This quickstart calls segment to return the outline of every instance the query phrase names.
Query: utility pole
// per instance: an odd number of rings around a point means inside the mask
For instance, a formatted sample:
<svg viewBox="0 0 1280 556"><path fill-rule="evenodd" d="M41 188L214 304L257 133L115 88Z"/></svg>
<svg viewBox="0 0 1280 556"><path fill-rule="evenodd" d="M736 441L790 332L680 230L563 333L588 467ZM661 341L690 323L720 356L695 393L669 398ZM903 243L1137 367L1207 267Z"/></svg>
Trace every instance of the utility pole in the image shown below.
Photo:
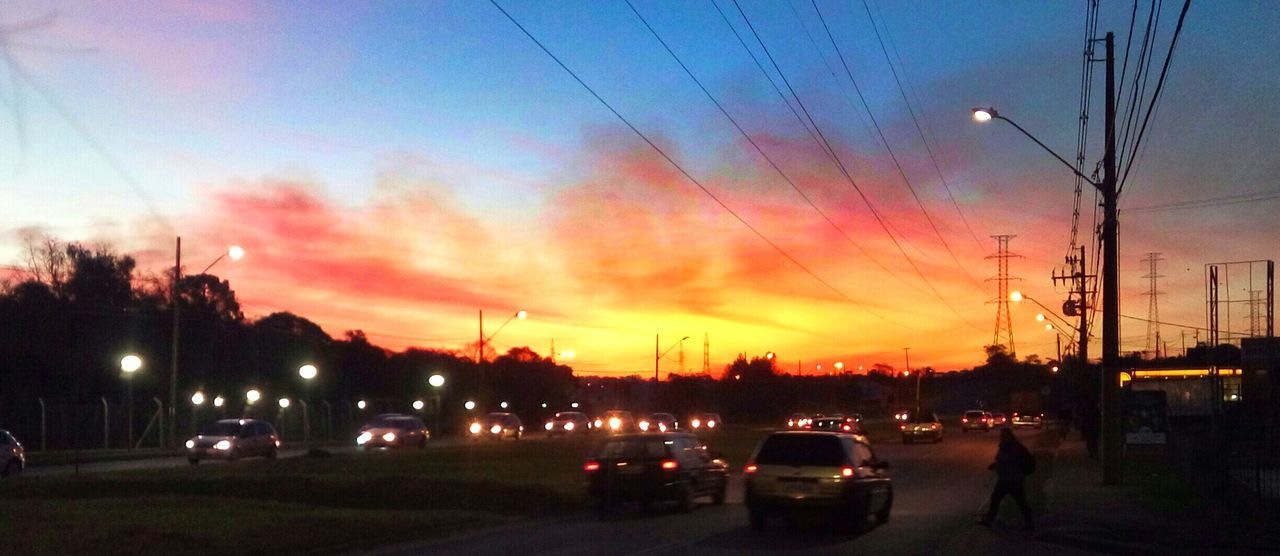
<svg viewBox="0 0 1280 556"><path fill-rule="evenodd" d="M1079 359L1081 369L1087 368L1088 361L1089 319L1088 310L1093 306L1089 303L1088 296L1096 291L1089 288L1089 280L1096 279L1095 275L1086 274L1087 270L1085 250L1085 246L1081 244L1078 248L1078 254L1065 257L1065 261L1071 268L1069 274L1059 274L1055 272L1053 279L1054 283L1064 282L1070 282L1071 286L1070 295L1067 301L1063 304L1063 315L1078 317L1077 334L1078 338L1077 355Z"/></svg>
<svg viewBox="0 0 1280 556"><path fill-rule="evenodd" d="M483 309L478 310L479 336L477 356L477 367L480 380L478 391L479 395L478 398L482 408L486 402L486 381L484 363L485 338L483 324Z"/></svg>
<svg viewBox="0 0 1280 556"><path fill-rule="evenodd" d="M171 287L171 302L173 318L172 325L171 366L168 418L170 424L168 446L172 448L177 446L176 435L177 379L179 363L179 333L180 329L179 304L179 285L181 277L181 237L176 237L175 262L173 273L173 281Z"/></svg>
<svg viewBox="0 0 1280 556"><path fill-rule="evenodd" d="M704 375L710 375L709 348L709 335L704 331L703 360L703 366L702 371Z"/></svg>
<svg viewBox="0 0 1280 556"><path fill-rule="evenodd" d="M655 334L655 349L654 378L655 382L659 382L659 363L661 355L660 354L659 338L660 334Z"/></svg>
<svg viewBox="0 0 1280 556"><path fill-rule="evenodd" d="M1121 484L1122 419L1120 414L1119 357L1119 340L1118 201L1116 163L1116 118L1114 33L1108 32L1105 37L1106 51L1106 94L1104 176L1102 186L1104 215L1102 235L1103 247L1103 320L1102 420L1103 424L1102 454L1104 486Z"/></svg>

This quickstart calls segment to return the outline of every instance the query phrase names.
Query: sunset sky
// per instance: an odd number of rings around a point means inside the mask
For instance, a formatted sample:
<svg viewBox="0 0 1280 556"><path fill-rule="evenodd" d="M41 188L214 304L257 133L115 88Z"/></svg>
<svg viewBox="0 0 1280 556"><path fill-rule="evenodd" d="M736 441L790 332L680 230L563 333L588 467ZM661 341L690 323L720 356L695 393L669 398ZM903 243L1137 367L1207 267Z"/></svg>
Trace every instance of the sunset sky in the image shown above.
<svg viewBox="0 0 1280 556"><path fill-rule="evenodd" d="M892 236L780 98L733 31L787 91L732 0L634 3L636 8L754 141L834 225L807 203L724 117L623 1L498 2L585 82L720 200L720 205L623 124L489 2L168 2L6 2L0 17L7 60L0 72L0 265L21 265L22 230L39 229L66 240L109 243L153 274L172 264L174 236L182 236L188 272L199 271L231 243L246 248L244 260L219 263L212 272L229 280L251 318L286 309L312 319L334 336L358 328L383 347L461 348L476 339L479 309L489 333L519 308L530 312L496 336L494 347L573 350L579 374L652 373L655 332L664 350L684 336L685 368L700 371L704 333L716 373L738 354L778 353L787 370L904 364L902 347L910 347L911 365L955 369L979 363L995 329L994 234L1012 234L1014 287L1055 308L1066 294L1049 279L1068 251L1074 185L1069 171L1004 122L973 123L970 107L993 105L1067 158L1074 158L1085 2L869 2L899 74L956 203L934 169L861 2L817 2L869 107L863 107L809 0L741 1L742 10ZM1217 2L1192 5L1134 176L1122 194L1123 210L1258 192L1280 192L1280 59L1280 10L1265 2ZM1167 322L1204 326L1204 263L1278 257L1277 195L1265 200L1183 210L1137 211L1121 215L1121 314L1147 317L1145 252L1163 252L1160 317ZM1055 337L1034 320L1033 305L1012 308L1017 354L1053 357ZM1114 31L1123 57L1133 4L1103 1L1098 32ZM1095 76L1088 165L1102 158L1103 72ZM1149 86L1154 87L1181 4L1165 2ZM935 233L882 144L866 108L883 132L939 233ZM1143 349L1147 324L1125 318L1121 338L1124 351ZM1085 191L1080 237L1091 242L1093 192ZM1248 299L1247 277L1232 274L1232 299ZM1177 350L1182 328L1163 326L1163 336ZM676 348L662 362L663 373L680 371ZM1232 313L1231 330L1248 330L1243 310Z"/></svg>

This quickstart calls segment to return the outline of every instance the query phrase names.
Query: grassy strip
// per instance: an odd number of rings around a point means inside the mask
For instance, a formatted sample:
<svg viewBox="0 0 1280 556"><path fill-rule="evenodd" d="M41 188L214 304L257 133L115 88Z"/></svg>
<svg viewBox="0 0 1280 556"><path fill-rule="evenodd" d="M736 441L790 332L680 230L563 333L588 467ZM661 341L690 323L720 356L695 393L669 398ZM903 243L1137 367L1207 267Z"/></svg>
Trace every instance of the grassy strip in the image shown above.
<svg viewBox="0 0 1280 556"><path fill-rule="evenodd" d="M209 554L335 552L407 538L425 539L442 537L472 528L503 522L488 515L464 512L331 509L263 501L189 497L130 497L78 500L0 501L0 515L10 516L0 520L0 537L5 538L5 550L17 554Z"/></svg>

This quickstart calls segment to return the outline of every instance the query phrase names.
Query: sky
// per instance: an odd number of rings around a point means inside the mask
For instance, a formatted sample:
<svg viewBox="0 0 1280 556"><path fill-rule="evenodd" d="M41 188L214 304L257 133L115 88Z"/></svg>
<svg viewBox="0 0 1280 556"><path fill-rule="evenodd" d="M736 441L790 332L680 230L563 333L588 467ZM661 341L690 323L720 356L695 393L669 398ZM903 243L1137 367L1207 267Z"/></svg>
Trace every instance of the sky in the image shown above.
<svg viewBox="0 0 1280 556"><path fill-rule="evenodd" d="M163 273L180 235L187 272L197 272L233 243L246 249L242 261L222 261L210 271L230 281L250 318L285 310L313 319L334 336L359 328L382 347L461 349L478 337L481 310L486 336L520 309L530 318L510 321L493 339L494 348L570 352L579 374L652 374L656 336L663 373L701 370L705 338L713 373L738 356L776 352L784 370L811 373L883 363L910 367L963 368L982 362L996 324L995 234L1010 234L1012 288L1058 308L1067 290L1051 281L1070 245L1074 188L1072 173L1004 122L974 123L969 108L993 105L1068 159L1075 158L1085 2L819 2L734 0L659 2L498 2L506 11L610 106L599 101L490 2L167 2L4 2L0 124L0 265L21 266L22 236L36 230L65 240L104 243L137 258L144 273ZM1277 191L1280 66L1280 12L1262 1L1192 4L1163 91L1121 201L1121 314L1148 317L1146 252L1161 252L1159 318L1178 325L1205 326L1205 264L1277 257L1276 194L1250 202L1167 210L1168 203ZM1011 308L1016 353L1055 357L1055 336L1033 318L1041 310L1025 302ZM1103 1L1097 29L1116 32L1118 66L1124 59L1134 3ZM1155 87L1181 3L1162 4L1146 98ZM1086 167L1102 155L1103 72L1095 69ZM1261 288L1261 274L1233 266L1228 294L1238 300ZM1123 351L1145 349L1147 323L1125 317L1121 333ZM1081 240L1091 245L1095 196L1086 184L1079 227ZM1139 2L1129 65L1136 66L1150 4ZM1196 331L1165 324L1160 331L1176 352ZM1248 331L1247 305L1236 304L1226 329ZM646 21L697 79L691 78L646 27Z"/></svg>

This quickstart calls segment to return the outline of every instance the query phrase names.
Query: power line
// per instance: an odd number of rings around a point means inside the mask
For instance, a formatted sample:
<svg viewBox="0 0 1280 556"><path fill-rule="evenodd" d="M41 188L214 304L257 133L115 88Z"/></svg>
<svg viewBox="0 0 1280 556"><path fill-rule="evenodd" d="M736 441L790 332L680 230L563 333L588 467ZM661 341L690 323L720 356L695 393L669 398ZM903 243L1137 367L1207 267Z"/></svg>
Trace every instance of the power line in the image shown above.
<svg viewBox="0 0 1280 556"><path fill-rule="evenodd" d="M924 132L904 88L900 78L879 31L867 1L863 0L863 5L890 70L903 100L907 107L912 120L935 170L952 204L964 225L971 235L975 243L981 246L981 242L965 217L948 183L941 170L933 151L925 137Z"/></svg>
<svg viewBox="0 0 1280 556"><path fill-rule="evenodd" d="M668 53L715 106L720 112L760 155L777 174L816 212L850 244L856 248L883 269L891 273L889 269L874 259L869 251L855 241L822 210L815 203L779 166L724 107L649 23L629 0L625 0L626 4Z"/></svg>
<svg viewBox="0 0 1280 556"><path fill-rule="evenodd" d="M1270 200L1280 198L1280 189L1237 194L1201 199L1135 207L1123 210L1127 214L1134 214L1194 209L1209 208Z"/></svg>
<svg viewBox="0 0 1280 556"><path fill-rule="evenodd" d="M1150 101L1141 127L1138 132L1124 173L1121 179L1117 194L1121 193L1134 163L1134 159L1145 135L1152 114L1161 96L1171 62L1185 21L1185 17L1191 4L1191 0L1185 0L1176 25L1156 87Z"/></svg>
<svg viewBox="0 0 1280 556"><path fill-rule="evenodd" d="M543 51L596 99L671 165L706 195L780 255L791 262L818 282L846 301L865 310L880 319L910 330L916 329L872 311L821 277L763 234L760 230L752 225L686 170L660 147L626 118L584 81L495 0L489 0L493 5Z"/></svg>
<svg viewBox="0 0 1280 556"><path fill-rule="evenodd" d="M861 90L853 76L848 64L815 0L810 0L835 51L857 95L861 100L874 127L890 157L929 225L958 268L973 285L981 292L981 286L960 262L958 258L938 228L897 158L869 106Z"/></svg>
<svg viewBox="0 0 1280 556"><path fill-rule="evenodd" d="M982 330L951 305L925 276L913 259L909 257L896 237L889 230L885 221L866 195L858 185L800 98L755 28L741 7L737 0L733 0L738 12L747 24L757 42L761 47L774 68L806 117L813 126L815 131L832 155L841 173L867 205L872 214L899 251L916 273L938 299L964 322L971 327L977 330Z"/></svg>

